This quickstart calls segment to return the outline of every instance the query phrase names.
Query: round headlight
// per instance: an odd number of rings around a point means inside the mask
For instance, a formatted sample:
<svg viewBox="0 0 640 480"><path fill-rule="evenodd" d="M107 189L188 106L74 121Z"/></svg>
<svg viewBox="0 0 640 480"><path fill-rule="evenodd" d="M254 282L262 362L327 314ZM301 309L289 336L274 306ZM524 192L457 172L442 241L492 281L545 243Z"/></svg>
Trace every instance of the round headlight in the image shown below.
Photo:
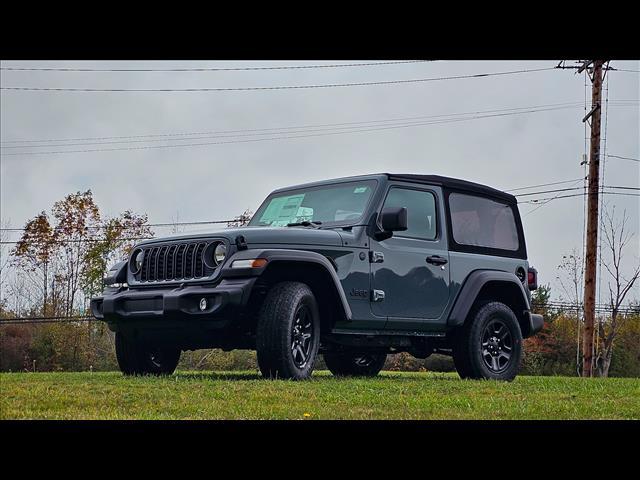
<svg viewBox="0 0 640 480"><path fill-rule="evenodd" d="M131 262L132 270L134 274L137 274L141 269L143 264L144 256L144 251L142 250L137 250L132 256L133 262Z"/></svg>
<svg viewBox="0 0 640 480"><path fill-rule="evenodd" d="M227 249L226 245L223 243L217 243L219 244L215 247L214 254L214 259L217 265L221 264L225 259L226 255Z"/></svg>

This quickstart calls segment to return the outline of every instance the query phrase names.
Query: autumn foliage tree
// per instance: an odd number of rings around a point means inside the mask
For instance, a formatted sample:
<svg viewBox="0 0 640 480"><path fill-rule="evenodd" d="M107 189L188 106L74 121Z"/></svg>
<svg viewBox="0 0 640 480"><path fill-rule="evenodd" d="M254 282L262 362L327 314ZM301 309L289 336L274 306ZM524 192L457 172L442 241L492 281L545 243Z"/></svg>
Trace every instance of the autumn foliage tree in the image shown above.
<svg viewBox="0 0 640 480"><path fill-rule="evenodd" d="M39 278L34 282L36 286L41 288L41 293L43 300L42 314L47 314L47 309L49 293L50 271L55 260L56 250L56 234L49 221L49 217L44 210L31 220L26 223L22 236L11 253L14 265L25 270L26 272L35 274Z"/></svg>
<svg viewBox="0 0 640 480"><path fill-rule="evenodd" d="M100 291L102 279L110 263L127 255L136 238L153 236L146 215L138 215L128 210L115 218L103 220L91 190L68 195L63 199L54 203L50 215L43 211L27 223L21 238L11 253L16 265L29 272L36 273L41 283L43 314L69 316L82 304L81 293L87 297Z"/></svg>
<svg viewBox="0 0 640 480"><path fill-rule="evenodd" d="M107 269L112 263L126 259L137 240L153 236L153 232L148 225L148 218L146 214L138 215L128 210L118 217L110 219L104 222L100 238L91 245L84 258L85 262L85 268L82 280L83 288L87 296L93 296L102 290L102 280Z"/></svg>

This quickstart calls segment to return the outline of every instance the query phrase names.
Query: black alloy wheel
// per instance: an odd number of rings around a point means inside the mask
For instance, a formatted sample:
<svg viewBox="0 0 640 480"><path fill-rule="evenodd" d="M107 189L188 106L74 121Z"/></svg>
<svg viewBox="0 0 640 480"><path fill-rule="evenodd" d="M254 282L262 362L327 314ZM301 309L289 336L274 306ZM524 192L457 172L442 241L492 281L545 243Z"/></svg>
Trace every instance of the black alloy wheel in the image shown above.
<svg viewBox="0 0 640 480"><path fill-rule="evenodd" d="M513 340L510 331L502 320L498 318L494 318L487 325L484 330L482 338L482 352L483 360L487 368L496 373L501 373L508 369L511 361L513 348Z"/></svg>

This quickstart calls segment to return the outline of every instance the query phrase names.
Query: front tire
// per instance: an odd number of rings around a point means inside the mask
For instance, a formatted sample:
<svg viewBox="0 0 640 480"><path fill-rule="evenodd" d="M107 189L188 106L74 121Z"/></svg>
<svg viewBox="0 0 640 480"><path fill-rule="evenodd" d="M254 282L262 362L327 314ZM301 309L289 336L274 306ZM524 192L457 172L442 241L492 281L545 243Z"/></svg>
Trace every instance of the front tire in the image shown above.
<svg viewBox="0 0 640 480"><path fill-rule="evenodd" d="M382 370L387 357L385 353L379 354L367 353L363 354L345 353L326 353L323 355L327 367L334 376L374 377Z"/></svg>
<svg viewBox="0 0 640 480"><path fill-rule="evenodd" d="M490 302L480 306L455 335L453 349L453 358L456 369L461 378L480 379L491 379L507 381L513 380L518 373L522 351L522 336L520 326L514 312L506 305L500 302Z"/></svg>
<svg viewBox="0 0 640 480"><path fill-rule="evenodd" d="M311 376L315 363L319 347L320 333L319 311L315 297L307 285L299 282L282 282L273 286L268 293L260 310L256 335L257 360L260 371L265 378L274 378L304 380Z"/></svg>
<svg viewBox="0 0 640 480"><path fill-rule="evenodd" d="M144 344L134 339L127 337L120 332L116 332L115 338L116 356L119 367L121 371L124 375L171 375L175 370L180 358L181 352L179 348L154 347Z"/></svg>

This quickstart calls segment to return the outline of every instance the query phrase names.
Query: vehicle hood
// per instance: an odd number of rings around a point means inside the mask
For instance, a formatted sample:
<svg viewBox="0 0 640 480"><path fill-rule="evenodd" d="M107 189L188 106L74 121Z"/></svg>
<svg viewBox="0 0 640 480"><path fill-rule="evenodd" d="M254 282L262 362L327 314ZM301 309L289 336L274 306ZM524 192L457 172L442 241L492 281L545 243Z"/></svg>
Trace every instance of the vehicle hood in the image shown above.
<svg viewBox="0 0 640 480"><path fill-rule="evenodd" d="M343 246L342 238L336 230L324 230L308 227L235 227L193 232L160 237L141 242L140 245L144 245L179 240L203 239L213 237L225 237L233 244L237 236L242 235L250 248L255 245L306 245Z"/></svg>

